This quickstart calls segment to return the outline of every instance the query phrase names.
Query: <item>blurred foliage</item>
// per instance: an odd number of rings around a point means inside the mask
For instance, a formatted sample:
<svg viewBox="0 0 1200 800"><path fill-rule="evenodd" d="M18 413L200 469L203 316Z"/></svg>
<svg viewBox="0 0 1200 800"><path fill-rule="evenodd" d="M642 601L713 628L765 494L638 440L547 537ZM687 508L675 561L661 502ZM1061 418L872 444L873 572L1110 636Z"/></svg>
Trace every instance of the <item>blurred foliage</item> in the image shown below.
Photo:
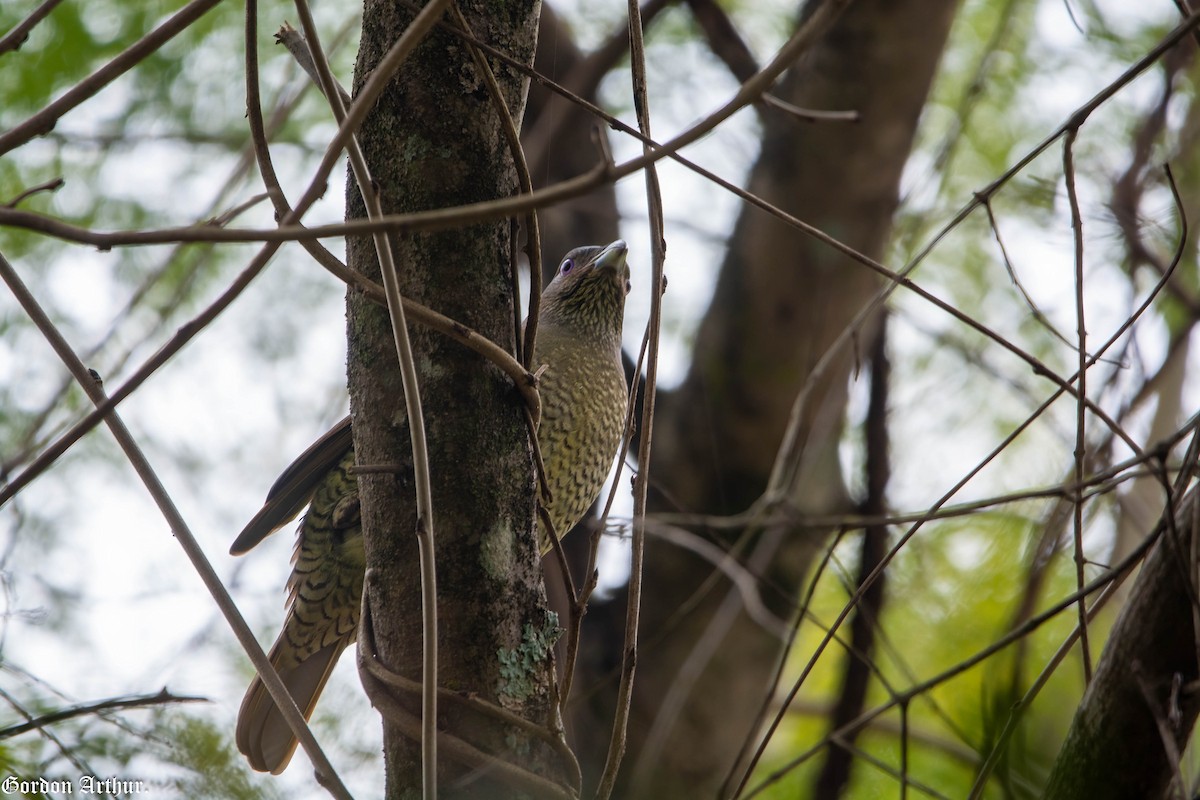
<svg viewBox="0 0 1200 800"><path fill-rule="evenodd" d="M47 787L48 791L11 791L6 786L5 795L27 798L57 798L87 792L80 779L88 775L98 780L143 781L143 792L170 797L229 799L279 797L268 780L251 772L233 746L227 731L210 720L205 712L168 705L76 716L0 740L0 775L13 777L36 790ZM11 713L0 713L0 725L56 712L73 705L43 682L5 670L9 678L17 678L29 688L29 700L21 706L16 721ZM15 699L5 694L3 704L16 709ZM56 786L72 785L73 792L56 791Z"/></svg>
<svg viewBox="0 0 1200 800"><path fill-rule="evenodd" d="M173 781L173 786L181 797L217 800L268 800L280 797L268 778L254 775L247 767L243 758L232 745L227 731L195 717L179 715L169 723L173 752L176 763L188 771Z"/></svg>
<svg viewBox="0 0 1200 800"><path fill-rule="evenodd" d="M897 699L886 687L898 692L943 675L951 667L981 652L1012 630L1024 583L1022 576L1040 532L1040 519L1001 512L982 512L963 519L928 523L888 568L888 601L879 629L881 639L872 658L873 680L867 710ZM886 768L872 767L861 761L846 796L868 798L894 795L901 766L901 714L907 729L907 774L914 787L932 787L942 797L967 797L987 747L1001 732L1015 706L1075 625L1073 606L990 658L936 684L931 690L876 717L856 744ZM1070 657L1028 707L1023 708L1005 760L984 797L1036 797L1084 687L1077 657ZM784 798L812 785L823 759L816 748L828 733L824 713L837 690L847 654L836 642L815 666L783 731L767 753L774 758L761 767L760 778L801 755L816 753L766 796ZM858 542L851 536L840 545L830 567L821 578L795 651L793 676L799 673L824 636L824 630L849 599ZM1048 574L1042 597L1060 597L1074 590L1074 568L1067 557L1059 557ZM1092 632L1101 639L1106 626L1100 623ZM1050 602L1042 599L1034 613L1044 611Z"/></svg>

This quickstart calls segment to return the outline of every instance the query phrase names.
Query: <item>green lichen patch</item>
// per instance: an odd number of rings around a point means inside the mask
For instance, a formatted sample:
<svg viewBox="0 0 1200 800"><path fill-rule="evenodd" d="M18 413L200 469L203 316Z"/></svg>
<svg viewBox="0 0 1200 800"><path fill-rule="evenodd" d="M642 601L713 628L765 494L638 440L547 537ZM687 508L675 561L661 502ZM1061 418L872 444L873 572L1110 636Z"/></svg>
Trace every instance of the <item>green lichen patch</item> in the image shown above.
<svg viewBox="0 0 1200 800"><path fill-rule="evenodd" d="M543 666L562 631L558 624L557 614L547 611L544 623L537 627L529 623L524 624L521 644L515 649L498 648L497 655L500 664L497 696L501 704L507 707L523 705L536 691L547 676Z"/></svg>

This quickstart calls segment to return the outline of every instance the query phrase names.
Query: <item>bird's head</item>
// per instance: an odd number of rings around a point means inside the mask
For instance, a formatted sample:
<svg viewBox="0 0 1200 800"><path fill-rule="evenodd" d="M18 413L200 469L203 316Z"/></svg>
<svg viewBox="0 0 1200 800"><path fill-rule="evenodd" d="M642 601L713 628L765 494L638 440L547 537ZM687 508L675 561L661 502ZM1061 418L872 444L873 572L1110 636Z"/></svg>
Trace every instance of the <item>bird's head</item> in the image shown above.
<svg viewBox="0 0 1200 800"><path fill-rule="evenodd" d="M627 245L623 240L617 240L605 247L589 246L572 249L561 261L554 278L542 293L540 321L541 325L565 325L593 335L615 337L619 344L625 298L630 288L629 271L626 263Z"/></svg>

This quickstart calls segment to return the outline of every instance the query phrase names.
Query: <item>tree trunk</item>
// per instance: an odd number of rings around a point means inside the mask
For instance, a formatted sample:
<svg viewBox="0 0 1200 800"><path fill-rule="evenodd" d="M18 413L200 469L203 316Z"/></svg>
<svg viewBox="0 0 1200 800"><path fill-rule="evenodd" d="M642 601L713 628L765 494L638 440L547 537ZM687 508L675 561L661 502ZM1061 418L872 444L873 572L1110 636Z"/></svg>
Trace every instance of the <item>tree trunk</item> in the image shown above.
<svg viewBox="0 0 1200 800"><path fill-rule="evenodd" d="M535 489L531 452L519 395L497 369L463 346L419 326L410 326L428 437L436 543L441 687L495 704L548 728L557 722L549 649L558 628L546 605L533 526ZM515 174L497 110L464 42L437 27L403 65L362 126L361 141L387 213L423 210L509 196L516 190ZM386 313L353 290L348 295L349 378L358 464L398 466L394 472L359 476L367 568L366 603L372 615L380 660L391 670L416 681L422 677L421 595L409 434L393 338ZM509 272L509 222L497 221L434 234L391 236L403 293L462 322L512 351L515 342ZM442 701L438 728L479 750L559 782L564 765L544 742L494 716ZM532 61L539 4L534 0L511 3L458 2L475 36L525 61ZM415 14L405 3L367 2L355 79L356 92ZM421 784L420 744L386 713L383 734L388 798L411 797ZM501 798L521 795L495 778L495 770L472 770L455 761L444 746L439 760L440 796ZM519 120L525 103L526 81L512 69L492 64L510 111ZM378 280L379 270L372 240L364 237L348 241L349 264ZM364 216L362 199L352 181L347 193L348 218ZM420 718L420 698L402 698L411 720Z"/></svg>
<svg viewBox="0 0 1200 800"><path fill-rule="evenodd" d="M690 373L681 388L660 398L652 484L664 488L656 509L689 511L718 514L744 511L763 493L796 396L819 358L879 287L878 279L864 268L756 208L746 207L737 223L712 303L699 329ZM774 110L764 111L762 152L750 178L749 190L872 257L882 257L898 199L898 184L956 7L954 0L864 0L851 5L827 37L790 69L773 94L800 107L859 111L859 123L806 123ZM626 774L625 796L672 798L714 796L752 727L782 644L740 612L723 632L713 627L730 587L722 581L680 620L673 617L713 571L713 566L653 537L647 542L641 638ZM800 510L822 513L848 509L837 453L848 382L858 354L847 348L815 386L799 433L804 452L790 498ZM767 563L765 584L782 589L763 598L775 613L787 619L819 541L799 530L775 530L780 542ZM592 720L611 719L612 687L602 673L577 678L579 692L602 686L579 713ZM592 636L614 628L604 620L625 613L616 603L593 607L584 629ZM607 735L607 727L577 720L574 729ZM708 631L712 653L704 655L696 645ZM872 341L866 329L856 341Z"/></svg>
<svg viewBox="0 0 1200 800"><path fill-rule="evenodd" d="M1172 527L1158 526L1161 537L1147 559L1107 641L1093 677L1059 753L1043 796L1057 800L1115 800L1162 797L1177 773L1178 761L1200 712L1200 695L1192 689L1198 678L1193 546L1196 518L1196 494L1193 489L1180 504Z"/></svg>

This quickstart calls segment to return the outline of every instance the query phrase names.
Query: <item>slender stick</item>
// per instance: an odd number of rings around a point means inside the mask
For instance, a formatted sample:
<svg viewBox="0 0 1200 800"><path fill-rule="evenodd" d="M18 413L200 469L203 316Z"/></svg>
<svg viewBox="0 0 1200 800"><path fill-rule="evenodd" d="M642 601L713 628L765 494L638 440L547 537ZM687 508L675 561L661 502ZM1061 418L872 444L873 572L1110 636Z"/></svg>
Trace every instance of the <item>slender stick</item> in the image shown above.
<svg viewBox="0 0 1200 800"><path fill-rule="evenodd" d="M1074 454L1074 475L1077 486L1085 476L1088 355L1086 349L1086 337L1084 291L1084 252L1082 219L1076 188L1073 147L1079 128L1072 127L1066 133L1063 144L1064 178L1069 202L1074 244L1074 269L1078 348L1076 436ZM1086 560L1083 545L1083 497L1078 493L1073 499L1073 540L1077 587L1081 589L1085 581ZM1078 606L1079 636L1085 685L1091 682L1092 675L1092 663L1089 643L1086 601L1081 597Z"/></svg>
<svg viewBox="0 0 1200 800"><path fill-rule="evenodd" d="M786 713L787 709L849 613L892 560L917 532L942 506L991 462L1060 397L1069 390L1061 386L964 476L930 507L926 515L914 522L855 591L812 654L792 688L781 704L772 722L760 740L760 744L742 776L734 796L740 795L772 736ZM1181 235L1173 258L1163 275L1136 310L1122 323L1087 362L1089 367L1096 363L1135 323L1150 306L1170 281L1186 250L1188 229L1174 179L1170 183L1181 218ZM1089 593L1081 590L1073 596L1072 603ZM1094 581L1090 586L1101 585ZM1071 376L1070 383L1078 377Z"/></svg>
<svg viewBox="0 0 1200 800"><path fill-rule="evenodd" d="M413 459L421 577L423 650L421 743L422 755L422 789L424 800L437 800L437 695L438 677L436 564L434 520L429 460L419 384L399 287L399 277L388 235L380 230L373 238L379 261L402 379ZM297 0L296 5L322 87L339 124L345 131L348 114L319 41L318 32L306 2ZM379 68L385 63L396 69L439 19L450 0L432 0L413 21L385 56ZM356 135L352 129L345 142L353 172L369 217L376 220L383 215L381 201Z"/></svg>
<svg viewBox="0 0 1200 800"><path fill-rule="evenodd" d="M63 0L45 0L23 20L16 25L0 39L0 55L18 50L27 39L30 31L47 16Z"/></svg>
<svg viewBox="0 0 1200 800"><path fill-rule="evenodd" d="M627 591L625 638L615 717L604 770L596 794L597 800L608 800L614 789L619 768L624 755L636 665L642 584L646 510L649 479L661 318L661 300L664 283L665 241L661 192L655 166L651 163L645 168L645 176L652 244L651 311L648 332L647 376L643 398L641 434L638 453L638 467L634 487L634 510L630 574ZM638 0L628 0L632 88L640 131L648 139L651 135L648 95L646 84L644 39ZM643 155L650 155L650 145L643 143Z"/></svg>
<svg viewBox="0 0 1200 800"><path fill-rule="evenodd" d="M218 4L221 0L192 0L157 28L141 38L92 74L78 82L60 96L23 122L0 134L0 155L7 153L36 137L50 132L62 116L96 94L102 89L157 50Z"/></svg>
<svg viewBox="0 0 1200 800"><path fill-rule="evenodd" d="M997 333L916 285L908 277L933 249L953 229L1072 127L1081 123L1200 24L1200 11L1190 16L1129 69L1071 114L1069 119L965 205L900 272L894 272L843 243L677 156L675 152L710 131L735 111L754 97L752 87L763 92L785 67L830 26L847 0L832 0L810 16L768 65L743 85L733 100L665 144L653 144L652 151L619 165L603 163L583 175L528 194L450 208L400 215L389 215L378 221L362 220L310 228L282 225L272 230L235 230L188 228L108 233L93 232L43 215L0 208L0 225L9 224L103 247L181 241L270 241L371 233L383 225L389 230L434 230L465 223L494 219L580 195L606 181L616 181L664 157L671 157L871 269L892 281L857 316L833 343L811 373L797 402L797 409L838 353L899 284L906 287L1026 361L1034 370L1075 395L1076 390L1039 360ZM1139 447L1097 405L1087 400L1089 410L1117 432L1136 453ZM316 177L326 178L336 159L327 154ZM493 56L506 59L502 53L479 42L474 43ZM795 425L790 427L784 443L793 442ZM652 141L610 119L611 123L648 141ZM505 62L517 69L529 68L510 59Z"/></svg>
<svg viewBox="0 0 1200 800"><path fill-rule="evenodd" d="M164 688L156 694L152 694L112 698L100 701L74 705L41 715L23 722L0 729L0 740L8 738L81 716L96 715L112 710L151 707L179 703L209 702L206 697L173 695Z"/></svg>
<svg viewBox="0 0 1200 800"><path fill-rule="evenodd" d="M903 707L912 700L957 677L1032 633L1046 623L1076 604L1080 597L1102 591L1111 584L1124 580L1128 573L1143 560L1165 531L1166 523L1160 521L1155 530L1133 549L1125 558L1090 582L1081 590L1074 592L969 657L933 676L912 686L833 732L822 741L790 760L766 777L750 791L742 793L750 776L746 775L735 796L742 800L749 800L760 795L796 767L824 748L832 737L841 735L846 731L859 729L893 708ZM1184 519L1196 511L1196 496L1194 491L1182 500L1179 518Z"/></svg>
<svg viewBox="0 0 1200 800"><path fill-rule="evenodd" d="M606 182L613 182L639 171L689 145L695 143L765 92L792 62L810 47L829 27L851 0L827 0L811 15L765 67L744 83L727 103L665 143L645 150L642 155L619 165L604 163L581 175L531 193L445 208L405 214L386 215L378 220L360 220L310 227L288 224L269 229L230 229L189 227L133 232L97 233L43 215L0 208L0 224L37 230L62 238L108 248L125 244L147 244L199 241L249 242L290 241L316 236L322 238L371 234L378 230L401 232L413 230L431 231L502 218L577 197ZM328 147L313 181L328 179L349 136L384 89L385 81L378 76L392 73L396 65L389 62L390 52L368 79ZM1200 12L1188 19L1191 25L1200 24Z"/></svg>
<svg viewBox="0 0 1200 800"><path fill-rule="evenodd" d="M165 488L129 430L115 411L110 411L104 418L117 442L165 518L171 530L258 672L271 697L313 764L319 781L334 797L349 800L351 796L317 742L300 711L247 624ZM7 259L0 255L0 277L92 401L98 407L108 399L102 389L31 293Z"/></svg>

